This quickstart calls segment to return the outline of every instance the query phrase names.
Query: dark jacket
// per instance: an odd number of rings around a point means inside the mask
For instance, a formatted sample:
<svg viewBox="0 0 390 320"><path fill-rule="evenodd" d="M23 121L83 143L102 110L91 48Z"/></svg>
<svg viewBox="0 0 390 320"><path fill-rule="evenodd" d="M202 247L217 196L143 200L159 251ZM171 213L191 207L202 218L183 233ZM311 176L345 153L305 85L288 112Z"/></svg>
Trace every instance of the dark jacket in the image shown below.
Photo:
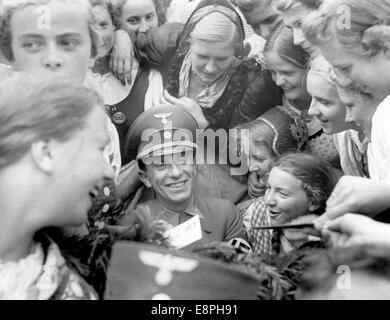
<svg viewBox="0 0 390 320"><path fill-rule="evenodd" d="M200 212L202 216L200 220L202 232L202 240L199 241L185 248L191 250L212 241L228 241L235 238L241 238L248 242L246 233L244 229L242 219L236 207L229 200L214 198L209 198L201 196L194 196L195 206ZM139 206L136 211L136 220L141 220L148 223L158 220L163 219L161 212L161 208L158 204L156 198ZM181 221L184 222L192 218L194 216L186 213L181 213Z"/></svg>

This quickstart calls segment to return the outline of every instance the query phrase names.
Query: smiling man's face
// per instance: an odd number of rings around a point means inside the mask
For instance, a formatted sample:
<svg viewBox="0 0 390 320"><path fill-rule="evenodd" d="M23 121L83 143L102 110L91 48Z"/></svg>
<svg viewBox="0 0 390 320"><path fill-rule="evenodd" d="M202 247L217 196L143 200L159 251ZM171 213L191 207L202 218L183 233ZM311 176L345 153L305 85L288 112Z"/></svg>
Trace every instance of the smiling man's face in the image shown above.
<svg viewBox="0 0 390 320"><path fill-rule="evenodd" d="M177 206L181 206L191 200L192 196L192 182L194 175L193 153L189 152L185 157L177 157L174 155L167 155L163 157L162 161L154 161L150 164L146 165L146 170L140 172L142 180L146 186L153 189L159 202L165 207L172 210Z"/></svg>

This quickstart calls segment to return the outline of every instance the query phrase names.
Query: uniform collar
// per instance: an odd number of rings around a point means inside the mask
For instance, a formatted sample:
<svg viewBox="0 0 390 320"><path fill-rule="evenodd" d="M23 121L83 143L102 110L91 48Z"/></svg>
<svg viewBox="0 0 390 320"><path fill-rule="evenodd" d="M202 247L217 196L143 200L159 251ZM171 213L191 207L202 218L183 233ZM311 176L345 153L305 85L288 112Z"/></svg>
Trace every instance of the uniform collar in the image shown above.
<svg viewBox="0 0 390 320"><path fill-rule="evenodd" d="M177 214L184 213L194 216L198 215L200 218L201 219L205 219L204 215L201 212L196 205L194 197L193 197L190 203L184 211L180 212L173 211L168 209L161 204L158 200L159 199L155 199L154 203L158 208L159 210L157 211L171 214Z"/></svg>
<svg viewBox="0 0 390 320"><path fill-rule="evenodd" d="M204 215L201 210L203 207L201 204L201 199L197 199L199 198L195 196L193 196L193 198L189 205L184 211L183 213L185 213L191 216L195 216L198 215L200 219L201 228L204 232L208 233L212 233L212 230L214 230L215 223L214 223L213 219L209 217ZM156 205L157 212L163 213L167 213L172 215L176 215L181 213L173 211L166 208L159 203L157 199L156 199L152 202L155 207Z"/></svg>

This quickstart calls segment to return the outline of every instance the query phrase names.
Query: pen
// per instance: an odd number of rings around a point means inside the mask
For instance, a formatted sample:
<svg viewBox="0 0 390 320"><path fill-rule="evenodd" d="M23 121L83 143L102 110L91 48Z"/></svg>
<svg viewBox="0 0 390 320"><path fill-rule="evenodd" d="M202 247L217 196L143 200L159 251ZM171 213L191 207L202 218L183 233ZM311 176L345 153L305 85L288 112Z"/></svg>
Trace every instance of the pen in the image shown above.
<svg viewBox="0 0 390 320"><path fill-rule="evenodd" d="M310 228L314 228L314 224L313 223L309 223L307 224L302 224L284 225L280 225L266 226L256 227L250 228L253 230L261 230L282 229L299 229Z"/></svg>

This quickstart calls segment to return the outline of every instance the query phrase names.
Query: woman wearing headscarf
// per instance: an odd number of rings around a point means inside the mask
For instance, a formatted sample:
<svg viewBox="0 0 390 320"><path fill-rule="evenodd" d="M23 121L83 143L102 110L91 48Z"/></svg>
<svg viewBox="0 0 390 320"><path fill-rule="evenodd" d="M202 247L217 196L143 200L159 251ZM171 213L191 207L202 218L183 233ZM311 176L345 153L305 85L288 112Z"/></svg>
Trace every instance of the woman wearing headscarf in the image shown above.
<svg viewBox="0 0 390 320"><path fill-rule="evenodd" d="M239 15L227 0L204 0L196 8L185 25L178 23L167 24L158 28L152 28L146 32L137 34L135 50L140 63L158 69L162 73L165 91L161 100L185 109L195 117L201 129L210 128L215 130L231 128L238 124L247 122L255 119L274 106L281 104L281 90L274 84L269 70L263 70L255 61L243 57L244 53L243 43L244 33L242 22ZM240 179L233 179L220 165L198 165L198 175L200 187L195 189L217 197L227 198L236 203L246 194L246 183L242 184ZM214 155L218 147L209 146L208 154ZM216 163L221 163L218 159L222 154L216 154Z"/></svg>
<svg viewBox="0 0 390 320"><path fill-rule="evenodd" d="M171 103L179 104L193 114L202 128L224 129L253 120L271 108L281 103L281 93L273 81L269 71L263 69L253 60L244 58L244 50L243 46L244 34L243 25L239 15L230 3L225 0L203 0L192 14L183 28L182 24L175 23L152 29L145 33L138 33L136 43L136 53L142 62L160 69L163 74L166 100Z"/></svg>
<svg viewBox="0 0 390 320"><path fill-rule="evenodd" d="M249 172L248 181L248 195L250 199L238 204L239 211L244 214L250 205L258 198L264 196L266 189L266 182L272 162L279 156L289 152L298 152L303 150L308 140L308 130L305 120L289 106L278 106L268 111L257 119L238 127L238 129L246 131L243 137L247 142L240 145L244 148L241 151L247 160ZM251 218L244 215L244 223L248 224Z"/></svg>

